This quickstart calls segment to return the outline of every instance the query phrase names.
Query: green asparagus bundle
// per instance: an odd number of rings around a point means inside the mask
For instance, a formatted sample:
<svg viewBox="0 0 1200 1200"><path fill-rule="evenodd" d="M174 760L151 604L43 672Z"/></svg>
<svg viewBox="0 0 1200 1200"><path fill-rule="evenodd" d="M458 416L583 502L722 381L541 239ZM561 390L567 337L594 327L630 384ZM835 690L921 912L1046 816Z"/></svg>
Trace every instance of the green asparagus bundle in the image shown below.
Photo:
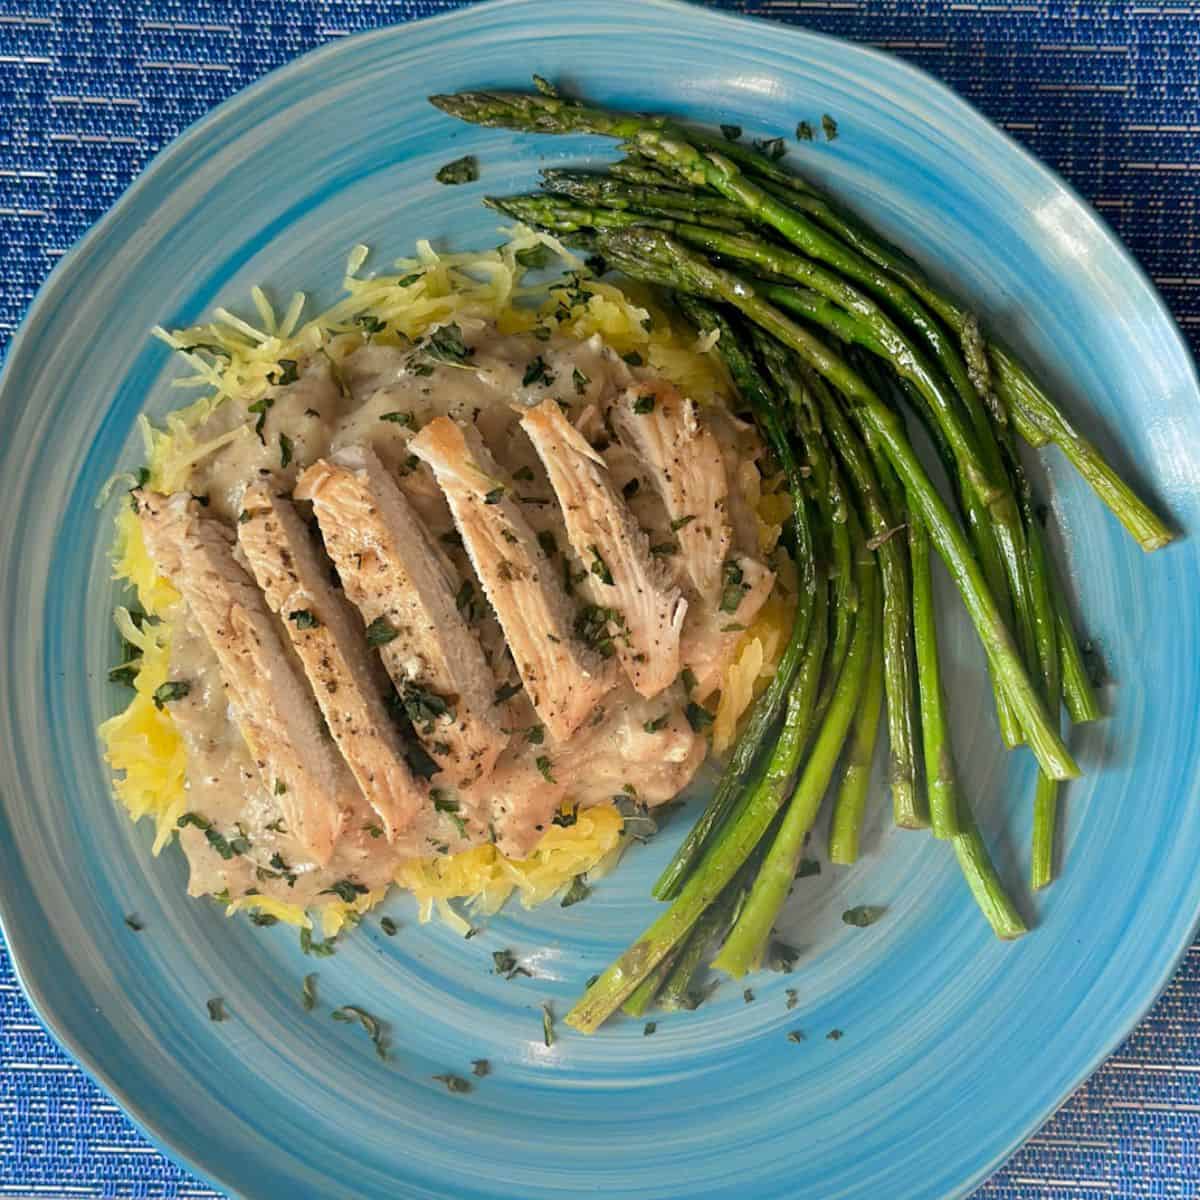
<svg viewBox="0 0 1200 1200"><path fill-rule="evenodd" d="M430 98L437 108L471 123L546 134L589 133L619 138L626 157L604 171L548 170L540 192L486 201L516 219L599 252L610 269L657 287L695 329L711 334L739 395L786 473L793 500L792 543L801 586L791 635L772 682L753 707L713 797L653 888L670 906L594 983L566 1019L589 1033L616 1011L688 1006L695 974L717 944L712 966L737 978L761 964L826 793L833 793L828 856L835 865L855 862L876 743L885 729L894 823L949 841L971 894L998 937L1011 940L1028 930L995 869L956 773L940 672L931 567L935 550L945 564L986 652L1002 737L1009 746L1026 743L1038 761L1031 886L1044 887L1055 874L1057 790L1079 772L1063 737L1061 713L1078 723L1101 715L1016 443L1056 445L1144 549L1163 547L1175 535L1068 419L1010 351L984 336L972 312L934 285L915 262L810 184L758 150L667 118L602 109L561 96L540 80L537 93L476 92ZM909 438L906 415L924 425L947 473L953 500L942 498Z"/></svg>

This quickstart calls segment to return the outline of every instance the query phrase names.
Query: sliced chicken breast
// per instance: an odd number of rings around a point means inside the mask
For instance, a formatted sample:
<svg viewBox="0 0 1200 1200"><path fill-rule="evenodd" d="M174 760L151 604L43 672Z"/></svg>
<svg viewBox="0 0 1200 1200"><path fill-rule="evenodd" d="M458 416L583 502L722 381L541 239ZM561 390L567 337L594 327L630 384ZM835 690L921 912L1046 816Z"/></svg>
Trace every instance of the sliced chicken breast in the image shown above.
<svg viewBox="0 0 1200 1200"><path fill-rule="evenodd" d="M367 639L375 645L423 744L454 786L464 787L489 773L508 740L496 699L496 679L479 642L464 616L460 586L404 495L372 451L364 447L346 447L329 460L316 462L299 481L296 497L312 501L325 543L349 597L367 624Z"/></svg>
<svg viewBox="0 0 1200 1200"><path fill-rule="evenodd" d="M728 514L729 490L721 447L711 430L701 422L694 402L680 394L671 384L662 381L641 383L624 391L610 407L610 420L621 444L643 461L650 478L665 507L680 550L679 560L701 599L710 604L717 600L722 586L722 568L732 545L733 533Z"/></svg>
<svg viewBox="0 0 1200 1200"><path fill-rule="evenodd" d="M499 469L474 428L443 417L430 421L410 443L411 452L429 464L445 494L473 567L500 622L528 697L553 739L563 741L584 723L616 681L613 665L577 638L570 603L554 568L513 495L511 481L499 478Z"/></svg>
<svg viewBox="0 0 1200 1200"><path fill-rule="evenodd" d="M655 696L673 682L680 670L679 641L687 604L660 561L651 556L650 543L612 483L603 459L566 417L556 401L547 400L526 412L520 423L540 456L560 506L570 544L589 571L581 585L593 604L588 619L605 626L623 670L640 695Z"/></svg>
<svg viewBox="0 0 1200 1200"><path fill-rule="evenodd" d="M168 497L143 491L135 492L145 544L159 569L182 595L218 659L233 713L268 792L277 798L291 834L319 866L329 862L346 812L354 806L356 785L323 730L321 716L308 685L289 654L262 593L234 556L233 535L225 525L199 517L199 507L186 492Z"/></svg>
<svg viewBox="0 0 1200 1200"><path fill-rule="evenodd" d="M328 565L318 553L312 535L290 501L275 495L265 484L254 484L245 491L237 531L238 543L272 611L282 619L292 644L308 677L331 734L369 803L379 816L389 841L406 829L429 800L427 786L413 775L404 757L404 744L382 698L391 690L377 660L370 653L361 621L342 595L332 586Z"/></svg>

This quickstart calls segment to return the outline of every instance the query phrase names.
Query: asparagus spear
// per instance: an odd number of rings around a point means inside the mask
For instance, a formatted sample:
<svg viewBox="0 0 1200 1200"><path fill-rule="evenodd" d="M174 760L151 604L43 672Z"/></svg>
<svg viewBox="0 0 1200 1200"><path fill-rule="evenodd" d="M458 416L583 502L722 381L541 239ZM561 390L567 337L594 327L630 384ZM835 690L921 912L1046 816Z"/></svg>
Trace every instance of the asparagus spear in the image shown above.
<svg viewBox="0 0 1200 1200"><path fill-rule="evenodd" d="M861 696L878 630L872 618L876 609L876 563L859 538L860 553L855 577L861 602L851 644L832 701L824 717L778 831L757 874L748 899L713 966L737 978L758 966L772 927L793 882L806 835L810 831L835 768Z"/></svg>
<svg viewBox="0 0 1200 1200"><path fill-rule="evenodd" d="M894 414L857 373L808 332L761 298L748 280L715 267L656 230L630 229L603 235L598 239L609 262L628 275L732 305L795 352L846 397L859 424L876 436L905 487L912 508L923 518L960 591L995 674L999 677L1037 758L1052 777L1071 778L1079 772L1024 668L1015 645L961 530L929 479Z"/></svg>
<svg viewBox="0 0 1200 1200"><path fill-rule="evenodd" d="M1051 563L1050 578L1056 613L1063 697L1072 722L1078 724L1098 720L1103 714L1085 663L1060 579Z"/></svg>
<svg viewBox="0 0 1200 1200"><path fill-rule="evenodd" d="M854 717L841 783L834 804L829 837L829 858L833 864L849 865L857 861L859 850L859 833L866 804L876 744L880 727L884 692L884 662L882 637L874 642L863 693ZM881 625L883 616L880 610L873 619Z"/></svg>
<svg viewBox="0 0 1200 1200"><path fill-rule="evenodd" d="M666 955L629 996L622 1005L622 1011L630 1016L640 1017L653 1005L665 983L683 946L677 946L673 951Z"/></svg>

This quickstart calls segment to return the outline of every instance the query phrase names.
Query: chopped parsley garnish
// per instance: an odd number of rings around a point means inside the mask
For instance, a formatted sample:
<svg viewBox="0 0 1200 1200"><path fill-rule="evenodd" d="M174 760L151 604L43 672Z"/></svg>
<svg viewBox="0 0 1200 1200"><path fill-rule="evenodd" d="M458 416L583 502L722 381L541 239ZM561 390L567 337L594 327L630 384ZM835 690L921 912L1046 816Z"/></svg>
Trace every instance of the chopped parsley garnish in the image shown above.
<svg viewBox="0 0 1200 1200"><path fill-rule="evenodd" d="M507 683L496 689L494 696L494 703L499 704L503 703L519 693L523 687L520 683Z"/></svg>
<svg viewBox="0 0 1200 1200"><path fill-rule="evenodd" d="M403 694L395 696L387 702L389 707L398 705L402 713L415 725L424 726L427 732L438 718L445 717L450 720L454 720L454 712L446 702L435 693L424 689L413 683L407 683ZM432 769L437 770L436 763Z"/></svg>
<svg viewBox="0 0 1200 1200"><path fill-rule="evenodd" d="M529 744L540 745L544 743L545 733L544 725L538 724L529 728L526 732L526 739Z"/></svg>
<svg viewBox="0 0 1200 1200"><path fill-rule="evenodd" d="M570 907L588 898L591 893L591 889L584 880L584 876L581 874L574 877L561 902L561 907Z"/></svg>
<svg viewBox="0 0 1200 1200"><path fill-rule="evenodd" d="M792 988L788 988L785 993L786 997L786 1003L785 1007L789 1011L795 1008L799 1001L798 989Z"/></svg>
<svg viewBox="0 0 1200 1200"><path fill-rule="evenodd" d="M814 136L813 126L807 120L802 120L797 123L795 135L798 141L812 141Z"/></svg>
<svg viewBox="0 0 1200 1200"><path fill-rule="evenodd" d="M558 549L556 540L553 532L547 530L537 533L537 541L543 552L547 557L551 557L557 553Z"/></svg>
<svg viewBox="0 0 1200 1200"><path fill-rule="evenodd" d="M535 765L540 773L547 782L554 783L556 782L551 772L552 764L550 759L544 755L536 756Z"/></svg>
<svg viewBox="0 0 1200 1200"><path fill-rule="evenodd" d="M302 928L299 935L299 940L302 952L306 955L318 957L329 957L336 952L335 940L331 938L321 942L314 940L310 929Z"/></svg>
<svg viewBox="0 0 1200 1200"><path fill-rule="evenodd" d="M320 626L320 620L309 610L297 610L287 614L287 618L295 623L296 628L300 630L304 630L316 628Z"/></svg>
<svg viewBox="0 0 1200 1200"><path fill-rule="evenodd" d="M384 831L382 827L375 823L368 823L363 826L363 831L367 833L372 839L378 839L384 835Z"/></svg>
<svg viewBox="0 0 1200 1200"><path fill-rule="evenodd" d="M861 905L845 910L842 915L842 919L845 924L860 928L870 926L880 919L887 911L886 906Z"/></svg>
<svg viewBox="0 0 1200 1200"><path fill-rule="evenodd" d="M721 612L733 613L737 611L745 594L749 589L749 585L744 582L744 573L740 565L735 560L727 560L723 566L723 588L719 608Z"/></svg>
<svg viewBox="0 0 1200 1200"><path fill-rule="evenodd" d="M239 513L238 520L239 525L247 523L253 519L253 514L247 510L243 510Z"/></svg>
<svg viewBox="0 0 1200 1200"><path fill-rule="evenodd" d="M384 1030L380 1021L364 1009L355 1005L342 1005L331 1013L332 1019L345 1023L357 1022L369 1036L375 1047L377 1055L384 1060L388 1058Z"/></svg>
<svg viewBox="0 0 1200 1200"><path fill-rule="evenodd" d="M251 910L250 915L251 923L259 927L271 927L278 923L279 918L273 914L268 913L258 910Z"/></svg>
<svg viewBox="0 0 1200 1200"><path fill-rule="evenodd" d="M511 950L506 949L498 951L493 951L492 956L494 965L493 973L503 977L508 981L520 976L532 977L532 973L525 967L520 964Z"/></svg>
<svg viewBox="0 0 1200 1200"><path fill-rule="evenodd" d="M609 568L595 545L590 545L589 549L594 558L589 569L591 574L599 578L604 585L613 586L614 580Z"/></svg>
<svg viewBox="0 0 1200 1200"><path fill-rule="evenodd" d="M697 703L689 702L685 709L685 716L694 732L701 733L708 729L713 723L714 718L707 710Z"/></svg>
<svg viewBox="0 0 1200 1200"><path fill-rule="evenodd" d="M640 353L635 350L621 356L624 361L630 366L639 367L643 365L644 361Z"/></svg>
<svg viewBox="0 0 1200 1200"><path fill-rule="evenodd" d="M397 410L390 412L381 415L379 419L385 422L394 423L406 428L412 429L416 429L416 419L412 413Z"/></svg>
<svg viewBox="0 0 1200 1200"><path fill-rule="evenodd" d="M542 386L548 386L552 384L555 378L553 373L549 371L542 356L538 355L529 362L524 372L522 380L522 386L530 386L539 382Z"/></svg>
<svg viewBox="0 0 1200 1200"><path fill-rule="evenodd" d="M542 1010L542 1019L543 1039L544 1043L547 1048L551 1047L554 1043L555 1039L554 1026L554 1016L553 1011L549 1002L543 1002L541 1006Z"/></svg>
<svg viewBox="0 0 1200 1200"><path fill-rule="evenodd" d="M643 1032L643 1036L651 1036L657 1031L657 1021L649 1021L644 1025Z"/></svg>
<svg viewBox="0 0 1200 1200"><path fill-rule="evenodd" d="M206 1004L210 1020L214 1022L220 1022L227 1019L227 1015L224 1008L224 1003L222 997L214 997L207 1000Z"/></svg>
<svg viewBox="0 0 1200 1200"><path fill-rule="evenodd" d="M176 680L169 680L160 685L153 693L152 698L156 708L162 710L166 704L182 699L190 693L191 685L188 681Z"/></svg>
<svg viewBox="0 0 1200 1200"><path fill-rule="evenodd" d="M695 690L697 683L696 676L690 667L685 667L681 673L680 678L687 692L690 693Z"/></svg>
<svg viewBox="0 0 1200 1200"><path fill-rule="evenodd" d="M474 354L474 350L466 345L462 332L457 323L451 322L436 329L429 337L425 350L430 356L446 362L463 363Z"/></svg>
<svg viewBox="0 0 1200 1200"><path fill-rule="evenodd" d="M766 139L755 139L753 143L755 149L777 162L786 153L786 147L782 136Z"/></svg>
<svg viewBox="0 0 1200 1200"><path fill-rule="evenodd" d="M572 376L572 380L576 393L580 395L584 394L590 382L590 378L582 371L578 368L574 368Z"/></svg>
<svg viewBox="0 0 1200 1200"><path fill-rule="evenodd" d="M587 605L578 612L574 625L574 631L579 640L605 658L611 657L615 651L613 635L609 631L609 622L622 626L624 620L615 608L596 605Z"/></svg>
<svg viewBox="0 0 1200 1200"><path fill-rule="evenodd" d="M800 953L797 949L781 941L774 940L769 944L766 954L764 964L768 970L784 973L791 973L794 969Z"/></svg>
<svg viewBox="0 0 1200 1200"><path fill-rule="evenodd" d="M752 988L746 987L743 992L743 1001L748 1004L753 1002L755 999L755 994Z"/></svg>
<svg viewBox="0 0 1200 1200"><path fill-rule="evenodd" d="M398 280L398 287L408 287L422 279L424 272L422 271L407 275Z"/></svg>
<svg viewBox="0 0 1200 1200"><path fill-rule="evenodd" d="M542 269L549 265L553 257L553 253L548 245L540 242L533 246L517 251L514 256L517 263L523 267L530 270Z"/></svg>
<svg viewBox="0 0 1200 1200"><path fill-rule="evenodd" d="M371 621L365 631L366 640L368 645L374 647L381 646L390 642L399 636L399 631L393 627L385 617L381 616Z"/></svg>
<svg viewBox="0 0 1200 1200"><path fill-rule="evenodd" d="M794 878L799 879L821 874L821 866L819 861L814 859L801 858Z"/></svg>
<svg viewBox="0 0 1200 1200"><path fill-rule="evenodd" d="M281 469L286 469L292 461L293 455L293 444L290 438L284 433L279 433L280 462Z"/></svg>
<svg viewBox="0 0 1200 1200"><path fill-rule="evenodd" d="M316 981L317 977L315 973L305 975L302 986L301 997L302 1005L305 1011L312 1011L315 1007L317 1001L316 988Z"/></svg>
<svg viewBox="0 0 1200 1200"><path fill-rule="evenodd" d="M665 713L657 717L643 723L643 728L646 733L651 734L658 732L665 728L669 720L669 714Z"/></svg>
<svg viewBox="0 0 1200 1200"><path fill-rule="evenodd" d="M461 1076L451 1073L441 1073L431 1076L436 1081L442 1083L451 1094L465 1094L472 1091L472 1084Z"/></svg>
<svg viewBox="0 0 1200 1200"><path fill-rule="evenodd" d="M459 804L457 800L447 796L444 790L439 788L435 788L430 791L430 796L436 811L444 813L455 813L459 811Z"/></svg>
<svg viewBox="0 0 1200 1200"><path fill-rule="evenodd" d="M111 668L108 673L108 681L132 688L140 667L137 663L130 662Z"/></svg>
<svg viewBox="0 0 1200 1200"><path fill-rule="evenodd" d="M834 1028L829 1031L826 1035L827 1040L836 1041L841 1040L843 1033L840 1029Z"/></svg>
<svg viewBox="0 0 1200 1200"><path fill-rule="evenodd" d="M369 889L364 885L349 879L343 879L335 882L330 888L321 890L320 895L333 894L346 903L353 903L358 897L367 893Z"/></svg>
<svg viewBox="0 0 1200 1200"><path fill-rule="evenodd" d="M370 314L363 313L358 315L354 318L354 323L364 330L368 336L380 332L386 328L386 322L375 316Z"/></svg>
<svg viewBox="0 0 1200 1200"><path fill-rule="evenodd" d="M634 401L632 407L635 414L641 415L648 414L654 411L656 401L653 394L644 393L638 395Z"/></svg>
<svg viewBox="0 0 1200 1200"><path fill-rule="evenodd" d="M805 1035L802 1030L797 1029L788 1032L786 1035L787 1040L792 1043L799 1043L805 1040Z"/></svg>
<svg viewBox="0 0 1200 1200"><path fill-rule="evenodd" d="M553 98L561 98L561 94L558 88L553 84L542 76L535 73L532 76L532 81L537 91L543 95Z"/></svg>
<svg viewBox="0 0 1200 1200"><path fill-rule="evenodd" d="M287 793L287 784L282 780L276 779L273 786L273 791L275 795L283 795Z"/></svg>
<svg viewBox="0 0 1200 1200"><path fill-rule="evenodd" d="M439 168L435 175L436 181L446 185L457 185L476 181L479 177L478 164L474 155L467 155L450 162Z"/></svg>
<svg viewBox="0 0 1200 1200"><path fill-rule="evenodd" d="M489 1060L485 1059L472 1060L472 1073L478 1077L487 1077L490 1073L491 1069Z"/></svg>
<svg viewBox="0 0 1200 1200"><path fill-rule="evenodd" d="M743 130L740 125L732 124L721 124L720 129L723 137L728 141L735 142L742 136Z"/></svg>
<svg viewBox="0 0 1200 1200"><path fill-rule="evenodd" d="M145 927L142 921L134 914L127 914L124 918L124 922L128 928L134 932L139 932L143 931Z"/></svg>
<svg viewBox="0 0 1200 1200"><path fill-rule="evenodd" d="M280 359L278 365L281 369L277 376L272 379L272 383L278 386L285 386L296 382L299 377L297 361L288 359Z"/></svg>
<svg viewBox="0 0 1200 1200"><path fill-rule="evenodd" d="M380 920L380 927L385 935L390 937L395 936L398 930L397 923L389 916L383 916Z"/></svg>
<svg viewBox="0 0 1200 1200"><path fill-rule="evenodd" d="M534 477L532 468L526 465L519 468L512 473L512 479L519 481L532 481Z"/></svg>
<svg viewBox="0 0 1200 1200"><path fill-rule="evenodd" d="M636 495L640 489L640 481L636 476L627 481L622 488L622 494L626 499L630 499Z"/></svg>
<svg viewBox="0 0 1200 1200"><path fill-rule="evenodd" d="M827 141L832 141L838 136L838 126L837 121L829 114L827 113L822 116L821 123L824 134Z"/></svg>
<svg viewBox="0 0 1200 1200"><path fill-rule="evenodd" d="M504 495L506 490L505 485L499 485L486 493L483 498L486 505L497 505Z"/></svg>
<svg viewBox="0 0 1200 1200"><path fill-rule="evenodd" d="M671 521L670 528L672 532L677 532L693 522L696 518L695 514L686 514Z"/></svg>

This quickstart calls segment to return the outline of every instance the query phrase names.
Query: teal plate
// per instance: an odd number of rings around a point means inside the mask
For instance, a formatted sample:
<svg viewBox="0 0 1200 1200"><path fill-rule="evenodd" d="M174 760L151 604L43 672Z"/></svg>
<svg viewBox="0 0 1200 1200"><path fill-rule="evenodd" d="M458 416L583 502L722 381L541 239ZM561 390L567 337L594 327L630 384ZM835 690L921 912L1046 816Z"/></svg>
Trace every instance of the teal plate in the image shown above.
<svg viewBox="0 0 1200 1200"><path fill-rule="evenodd" d="M563 1013L582 985L652 917L647 887L684 823L633 853L584 905L506 912L471 941L417 922L408 898L387 905L403 929L387 939L373 917L328 960L304 959L292 931L225 920L211 903L187 900L181 856L150 857L150 829L131 826L112 801L93 730L121 701L104 676L116 649L108 615L117 594L105 559L112 513L94 505L108 475L139 460L134 416L171 407L176 367L147 335L152 324L194 320L219 302L245 309L250 284L332 298L351 244L366 241L382 266L422 236L459 248L494 244L496 227L480 196L530 187L537 166L612 154L595 140L525 138L457 125L424 103L428 93L482 85L523 85L533 70L616 105L665 109L777 135L830 111L842 131L833 144L790 144L791 155L946 275L1041 371L1065 404L1186 528L1200 527L1200 399L1188 353L1156 294L1101 221L1064 184L947 90L899 60L838 41L659 0L509 0L332 44L273 74L217 109L167 148L51 276L13 345L0 393L0 495L0 898L5 932L26 991L51 1030L159 1145L230 1192L253 1198L612 1198L941 1197L964 1194L1035 1128L1126 1034L1164 984L1192 935L1200 899L1200 810L1196 793L1200 665L1194 541L1144 556L1053 452L1040 482L1060 526L1081 612L1108 665L1108 719L1073 736L1087 776L1067 790L1064 877L1036 903L1037 931L1011 947L992 940L943 845L889 828L882 789L876 787L863 862L799 884L784 927L803 954L793 974L755 977L752 1003L728 982L696 1013L663 1016L653 1037L632 1021L542 1044L541 1002ZM945 633L959 757L1005 876L1019 887L1027 869L1033 762L1000 751L979 655L953 596L947 593ZM361 1031L329 1020L329 1007L360 1003L390 1023L394 1058L380 1063ZM437 166L468 151L480 157L480 183L446 189L432 181ZM479 1058L493 1065L469 1096L452 1095L431 1077ZM490 973L492 950L529 955L537 976L508 982ZM860 903L888 905L887 917L865 931L842 925L841 910ZM320 1008L301 1009L300 980L317 970ZM219 994L230 1019L211 1024L204 1001ZM134 935L121 918L134 911L147 927Z"/></svg>

